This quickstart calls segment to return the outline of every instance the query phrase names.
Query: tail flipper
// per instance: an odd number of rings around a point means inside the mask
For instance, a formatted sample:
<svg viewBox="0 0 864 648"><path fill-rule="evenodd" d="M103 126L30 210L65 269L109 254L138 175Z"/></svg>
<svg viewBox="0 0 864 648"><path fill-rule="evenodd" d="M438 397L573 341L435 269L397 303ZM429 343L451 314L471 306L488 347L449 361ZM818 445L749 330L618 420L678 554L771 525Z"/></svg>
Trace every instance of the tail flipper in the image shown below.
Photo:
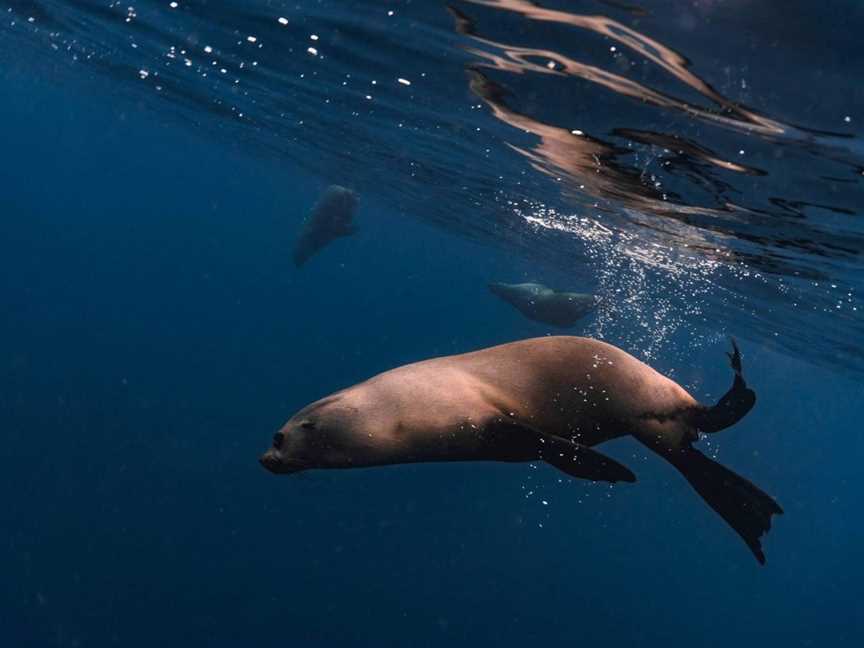
<svg viewBox="0 0 864 648"><path fill-rule="evenodd" d="M735 375L733 385L727 393L712 407L700 408L696 413L692 424L699 430L706 433L711 433L719 431L734 425L750 411L754 405L756 400L755 392L747 387L742 374L741 355L736 342L732 337L733 352L727 353Z"/></svg>
<svg viewBox="0 0 864 648"><path fill-rule="evenodd" d="M749 481L707 457L694 448L685 448L670 458L674 466L679 470L698 493L739 535L745 542L761 564L765 564L765 557L761 545L761 538L771 527L771 516L783 513L781 507L769 496Z"/></svg>

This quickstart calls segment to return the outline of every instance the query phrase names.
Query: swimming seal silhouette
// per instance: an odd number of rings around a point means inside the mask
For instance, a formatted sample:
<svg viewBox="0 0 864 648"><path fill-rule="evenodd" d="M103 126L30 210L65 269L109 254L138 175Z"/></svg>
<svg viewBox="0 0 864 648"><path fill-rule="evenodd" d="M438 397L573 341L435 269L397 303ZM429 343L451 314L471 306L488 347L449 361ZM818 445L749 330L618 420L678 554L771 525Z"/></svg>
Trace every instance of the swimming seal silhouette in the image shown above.
<svg viewBox="0 0 864 648"><path fill-rule="evenodd" d="M509 284L496 282L488 284L489 290L513 306L528 318L538 322L564 328L571 327L593 310L599 302L594 295L556 291L538 283Z"/></svg>
<svg viewBox="0 0 864 648"><path fill-rule="evenodd" d="M293 258L296 266L300 267L314 255L335 239L351 235L357 231L352 221L358 202L356 194L350 190L338 185L331 185L326 189L306 220L298 236L294 249Z"/></svg>
<svg viewBox="0 0 864 648"><path fill-rule="evenodd" d="M272 447L259 458L262 465L273 473L292 473L312 468L346 468L416 462L489 460L511 462L544 461L574 477L605 482L635 482L635 476L626 466L592 448L604 441L630 435L672 464L715 511L740 535L760 563L765 561L760 539L770 528L772 515L783 513L775 501L749 481L712 460L693 447L700 433L714 433L735 424L755 405L755 394L744 382L737 345L729 355L735 377L731 388L714 407L700 404L685 389L619 348L590 338L561 336L530 339L459 355L432 359L393 369L309 405L290 418L274 436Z"/></svg>

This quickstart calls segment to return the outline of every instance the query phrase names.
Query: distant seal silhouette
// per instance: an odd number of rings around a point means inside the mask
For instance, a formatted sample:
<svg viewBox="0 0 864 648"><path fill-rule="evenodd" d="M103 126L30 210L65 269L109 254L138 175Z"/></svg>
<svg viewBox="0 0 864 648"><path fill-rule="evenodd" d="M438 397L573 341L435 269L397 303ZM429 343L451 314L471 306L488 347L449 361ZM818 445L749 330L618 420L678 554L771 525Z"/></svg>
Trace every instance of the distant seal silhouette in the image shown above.
<svg viewBox="0 0 864 648"><path fill-rule="evenodd" d="M760 539L770 528L772 515L783 512L773 499L747 480L710 459L693 447L699 432L713 433L733 425L753 407L756 397L743 380L740 355L735 343L730 357L735 376L732 388L713 406L700 405L685 389L624 351L606 343L588 338L561 336L530 339L465 354L432 359L396 368L318 401L297 412L274 436L273 446L260 457L261 464L273 473L292 473L312 468L346 468L417 462L488 460L511 462L544 461L574 477L592 480L634 482L636 476L625 466L591 448L616 437L632 436L675 466L706 502L740 535L761 564L765 559Z"/></svg>
<svg viewBox="0 0 864 648"><path fill-rule="evenodd" d="M354 234L357 230L352 221L358 202L356 193L339 185L331 185L324 192L306 220L295 243L293 258L296 266L300 267L324 247L336 239Z"/></svg>
<svg viewBox="0 0 864 648"><path fill-rule="evenodd" d="M558 327L566 328L573 326L596 307L598 300L594 295L569 292L559 292L538 283L507 284L494 282L487 285L490 291L512 305L529 319Z"/></svg>

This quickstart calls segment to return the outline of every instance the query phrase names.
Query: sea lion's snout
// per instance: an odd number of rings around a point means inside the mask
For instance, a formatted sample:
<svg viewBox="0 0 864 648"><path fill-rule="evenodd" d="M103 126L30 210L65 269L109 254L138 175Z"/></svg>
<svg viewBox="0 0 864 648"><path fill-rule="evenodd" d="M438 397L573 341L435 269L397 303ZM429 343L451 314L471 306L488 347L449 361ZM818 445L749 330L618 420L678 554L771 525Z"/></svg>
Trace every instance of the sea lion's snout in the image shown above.
<svg viewBox="0 0 864 648"><path fill-rule="evenodd" d="M259 461L264 468L273 473L278 474L282 474L290 471L283 458L282 454L282 450L285 440L285 436L282 431L278 431L273 436L272 446L259 457Z"/></svg>
<svg viewBox="0 0 864 648"><path fill-rule="evenodd" d="M309 467L304 463L294 460L286 459L276 447L269 449L259 457L259 463L270 472L276 474L289 474L299 472Z"/></svg>
<svg viewBox="0 0 864 648"><path fill-rule="evenodd" d="M273 473L279 473L280 471L281 462L277 452L272 448L267 450L264 454L259 457L259 461L264 468Z"/></svg>

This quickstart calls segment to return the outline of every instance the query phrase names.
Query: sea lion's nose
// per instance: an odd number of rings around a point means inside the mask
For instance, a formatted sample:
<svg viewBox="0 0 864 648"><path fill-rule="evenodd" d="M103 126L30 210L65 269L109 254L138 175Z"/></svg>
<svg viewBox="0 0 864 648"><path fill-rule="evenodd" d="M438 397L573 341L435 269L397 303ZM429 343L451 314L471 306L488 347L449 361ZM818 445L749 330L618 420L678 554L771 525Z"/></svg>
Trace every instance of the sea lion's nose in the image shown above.
<svg viewBox="0 0 864 648"><path fill-rule="evenodd" d="M264 468L271 472L276 472L280 466L281 462L278 455L274 449L270 449L260 456L259 461Z"/></svg>

